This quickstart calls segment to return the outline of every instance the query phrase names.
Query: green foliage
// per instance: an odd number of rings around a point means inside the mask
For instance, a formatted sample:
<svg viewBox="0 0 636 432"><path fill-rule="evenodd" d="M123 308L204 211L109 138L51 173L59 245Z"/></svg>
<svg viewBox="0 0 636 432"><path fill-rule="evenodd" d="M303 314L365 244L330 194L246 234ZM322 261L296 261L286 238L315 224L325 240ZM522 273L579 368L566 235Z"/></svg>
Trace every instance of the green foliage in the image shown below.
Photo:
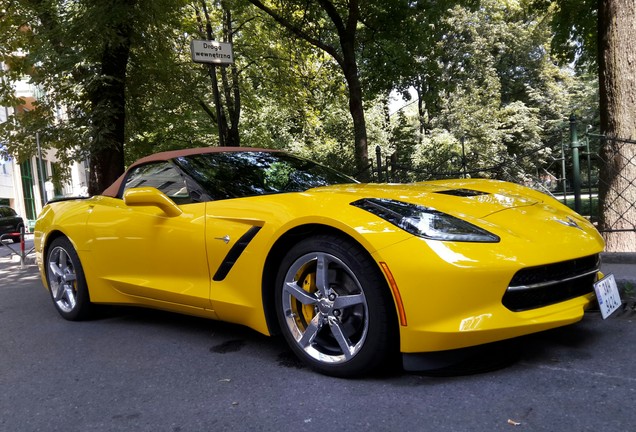
<svg viewBox="0 0 636 432"><path fill-rule="evenodd" d="M72 160L82 160L103 146L108 146L116 134L114 118L120 118L121 106L115 106L112 101L123 97L123 93L104 98L105 92L126 88L121 78L108 74L114 56L124 59L117 51L123 49L122 41L129 36L122 31L133 27L133 50L148 50L145 63L156 65L163 57L152 55L152 40L163 28L154 25L154 19L167 24L165 20L181 3L170 1L136 1L114 0L102 2L61 2L45 0L23 0L10 2L0 28L1 39L8 41L1 47L0 58L11 70L6 74L7 82L27 78L39 96L32 110L25 114L17 112L0 130L8 152L27 158L34 153L34 135L39 132L42 148L56 148L63 166ZM8 85L2 89L5 101L12 91ZM8 106L17 106L20 102L14 101Z"/></svg>
<svg viewBox="0 0 636 432"><path fill-rule="evenodd" d="M142 156L155 152L212 145L218 144L218 133L216 125L202 109L199 101L212 105L211 91L206 71L202 65L192 64L189 44L196 30L192 8L187 4L181 8L166 8L155 13L156 20L152 21L147 31L138 35L134 42L128 69L127 104L127 145L126 152L127 160L131 162ZM163 11L161 17L156 16Z"/></svg>
<svg viewBox="0 0 636 432"><path fill-rule="evenodd" d="M563 63L571 64L575 63L582 70L592 71L596 69L598 48L598 0L533 0L529 2L535 10L548 10L551 18L553 36L552 41L552 47L556 57Z"/></svg>
<svg viewBox="0 0 636 432"><path fill-rule="evenodd" d="M415 169L421 173L421 179L436 178L440 178L452 176L458 176L461 169L462 159L462 149L460 140L447 130L441 129L432 129L422 140L412 157Z"/></svg>
<svg viewBox="0 0 636 432"><path fill-rule="evenodd" d="M588 79L576 77L574 71L558 66L550 48L552 12L529 7L528 2L513 1L483 0L478 8L456 6L446 11L427 38L434 42L433 52L439 53L435 59L437 66L414 69L415 74L407 78L402 86L413 85L423 102L418 113L422 132L413 165L419 171L457 174L464 163L472 174L525 182L552 164L552 157L560 148L564 121L571 112L587 105L588 111L595 106L593 87ZM457 145L463 138L465 151L463 161L458 155Z"/></svg>
<svg viewBox="0 0 636 432"><path fill-rule="evenodd" d="M588 44L581 39L561 39L563 32L552 33L554 28L566 28L565 12L575 7L571 1L510 0L390 2L375 0L361 3L357 27L356 56L364 92L364 106L370 157L376 165L374 148L380 146L384 165L388 156L401 169L394 178L403 181L460 172L463 165L481 170L477 175L523 180L550 165L551 157L561 144L564 121L572 111L591 124L597 122L595 78L559 65L553 49L573 43L581 48L575 59L585 62ZM10 80L27 73L41 94L37 108L0 125L0 137L12 154L27 157L34 153L36 130L44 147L56 147L62 159L86 158L95 137L91 127L96 117L108 114L109 106L92 107L89 92L111 78L100 73L102 48L119 37L114 24L123 20L125 12L134 28L126 79L126 157L128 162L155 151L218 144L218 135L208 67L190 62L189 40L203 38L194 10L202 1L137 0L131 11L112 7L113 2L25 0L11 2L0 22L0 54L10 70L1 72L0 89L3 105L19 105L8 84ZM235 60L241 105L239 129L242 145L286 149L350 173L357 174L353 144L355 134L349 111L349 93L340 62L342 54L334 22L315 1L274 2L286 19L302 27L321 44L336 48L333 52L322 50L302 39L243 0L208 1L213 34L221 40L227 29L224 11L231 11ZM388 94L392 91L412 99L414 92L421 100L389 116ZM340 16L349 16L344 2L333 2ZM222 93L223 106L228 106L231 98ZM19 48L29 55L15 55ZM588 0L581 9L591 7Z"/></svg>

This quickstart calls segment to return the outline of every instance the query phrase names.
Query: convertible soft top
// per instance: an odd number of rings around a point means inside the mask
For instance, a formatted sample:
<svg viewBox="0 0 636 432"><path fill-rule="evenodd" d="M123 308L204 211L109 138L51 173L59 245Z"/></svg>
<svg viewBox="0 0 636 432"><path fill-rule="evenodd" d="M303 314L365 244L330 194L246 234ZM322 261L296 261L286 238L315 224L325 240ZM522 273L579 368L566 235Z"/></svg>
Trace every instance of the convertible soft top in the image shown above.
<svg viewBox="0 0 636 432"><path fill-rule="evenodd" d="M158 161L165 161L177 158L198 154L229 152L252 152L256 151L261 152L280 152L280 150L246 147L200 147L198 148L185 149L162 152L150 155L139 159L129 166L127 170L116 181L103 191L101 195L112 197L117 197L119 193L123 180L128 170L136 166Z"/></svg>

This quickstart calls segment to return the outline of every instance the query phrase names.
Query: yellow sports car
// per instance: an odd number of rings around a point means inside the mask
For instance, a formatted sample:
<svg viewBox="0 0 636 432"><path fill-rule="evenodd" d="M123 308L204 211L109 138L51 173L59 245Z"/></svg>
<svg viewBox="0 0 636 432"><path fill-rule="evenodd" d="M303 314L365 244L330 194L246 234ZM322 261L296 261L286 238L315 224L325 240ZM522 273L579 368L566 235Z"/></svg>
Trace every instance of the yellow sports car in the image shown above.
<svg viewBox="0 0 636 432"><path fill-rule="evenodd" d="M594 297L594 285L599 273L599 254L604 246L602 238L588 221L545 194L518 185L492 180L449 180L410 184L363 184L328 168L280 151L244 148L206 148L160 153L141 159L100 196L48 203L34 227L37 259L43 283L49 289L55 308L66 320L88 319L96 304L139 305L241 324L268 335L281 333L297 356L316 370L335 376L351 376L369 373L401 355L405 370L419 369L423 353L458 349L501 340L577 322Z"/></svg>

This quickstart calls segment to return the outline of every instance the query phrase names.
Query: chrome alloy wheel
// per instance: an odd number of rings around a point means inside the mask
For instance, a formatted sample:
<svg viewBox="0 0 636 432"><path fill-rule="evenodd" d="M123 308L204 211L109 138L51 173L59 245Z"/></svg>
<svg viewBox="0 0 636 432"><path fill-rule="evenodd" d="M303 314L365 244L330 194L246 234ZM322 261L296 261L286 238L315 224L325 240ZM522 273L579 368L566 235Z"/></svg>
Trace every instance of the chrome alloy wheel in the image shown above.
<svg viewBox="0 0 636 432"><path fill-rule="evenodd" d="M310 357L321 363L336 364L347 362L355 356L363 346L368 332L369 323L367 302L361 285L353 271L336 256L323 252L316 252L302 255L290 266L284 278L282 304L285 323L298 347Z"/></svg>
<svg viewBox="0 0 636 432"><path fill-rule="evenodd" d="M56 245L49 253L47 273L48 279L53 300L60 310L67 313L71 312L75 309L77 302L77 278L76 271L70 256L66 250L62 247Z"/></svg>

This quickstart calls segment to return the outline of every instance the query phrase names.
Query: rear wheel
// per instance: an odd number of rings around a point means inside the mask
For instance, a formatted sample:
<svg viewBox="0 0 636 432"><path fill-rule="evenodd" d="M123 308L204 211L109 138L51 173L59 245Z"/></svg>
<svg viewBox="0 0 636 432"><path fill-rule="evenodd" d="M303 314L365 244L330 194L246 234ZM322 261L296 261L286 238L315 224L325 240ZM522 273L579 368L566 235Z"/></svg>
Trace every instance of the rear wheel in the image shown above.
<svg viewBox="0 0 636 432"><path fill-rule="evenodd" d="M370 372L386 362L398 349L393 303L385 283L376 265L356 243L334 236L317 236L306 240L292 248L284 258L277 279L276 303L278 319L285 339L298 357L315 369L326 374L337 376L355 376Z"/></svg>
<svg viewBox="0 0 636 432"><path fill-rule="evenodd" d="M64 237L59 237L51 243L45 261L47 281L54 305L61 316L68 320L80 320L88 318L92 310L89 294L82 267L78 256L70 241Z"/></svg>

